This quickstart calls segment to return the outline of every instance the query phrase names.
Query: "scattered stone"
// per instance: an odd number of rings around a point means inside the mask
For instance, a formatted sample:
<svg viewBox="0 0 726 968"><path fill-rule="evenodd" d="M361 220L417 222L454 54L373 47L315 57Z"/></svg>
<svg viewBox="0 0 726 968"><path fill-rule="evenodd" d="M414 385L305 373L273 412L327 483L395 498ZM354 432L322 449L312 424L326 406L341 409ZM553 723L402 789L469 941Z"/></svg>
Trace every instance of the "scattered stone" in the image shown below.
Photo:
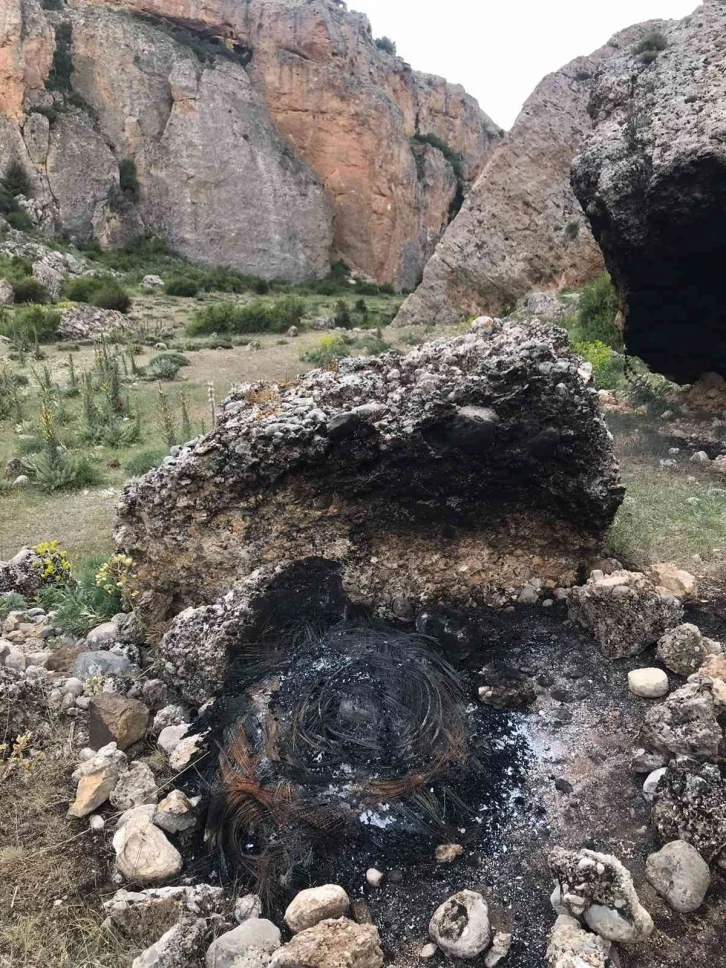
<svg viewBox="0 0 726 968"><path fill-rule="evenodd" d="M440 864L448 864L453 862L463 855L464 849L461 845L453 843L436 846L435 853L435 861Z"/></svg>
<svg viewBox="0 0 726 968"><path fill-rule="evenodd" d="M571 851L556 846L549 855L549 866L557 883L552 898L553 907L558 914L566 913L576 918L583 918L592 931L609 941L627 943L649 937L653 930L653 923L649 914L640 903L629 872L614 856L587 850Z"/></svg>
<svg viewBox="0 0 726 968"><path fill-rule="evenodd" d="M117 784L109 798L112 806L121 811L126 811L145 804L156 804L158 797L158 792L154 775L148 765L140 761L133 762L128 771L120 775Z"/></svg>
<svg viewBox="0 0 726 968"><path fill-rule="evenodd" d="M13 288L7 280L2 279L0 282L0 306L12 305L14 302L14 292Z"/></svg>
<svg viewBox="0 0 726 968"><path fill-rule="evenodd" d="M46 670L70 676L73 671L77 659L85 650L85 646L81 645L63 645L52 653L46 664Z"/></svg>
<svg viewBox="0 0 726 968"><path fill-rule="evenodd" d="M88 633L86 640L86 646L91 651L96 651L108 649L118 641L118 625L113 621L109 621L101 624Z"/></svg>
<svg viewBox="0 0 726 968"><path fill-rule="evenodd" d="M115 741L121 749L125 749L144 737L148 728L149 712L146 706L140 702L115 693L100 693L91 700L89 707L89 741L92 748L99 748L111 741Z"/></svg>
<svg viewBox="0 0 726 968"><path fill-rule="evenodd" d="M204 919L196 919L187 917L174 925L153 944L132 962L132 968L188 968L192 965L200 965L205 943L207 924Z"/></svg>
<svg viewBox="0 0 726 968"><path fill-rule="evenodd" d="M550 935L546 956L548 968L607 968L611 964L609 957L613 949L611 942L584 929L576 918L566 914L559 914Z"/></svg>
<svg viewBox="0 0 726 968"><path fill-rule="evenodd" d="M571 617L590 628L597 639L605 656L614 659L636 655L658 640L665 631L678 625L683 615L682 605L677 598L656 587L653 581L642 573L619 570L607 576L595 570L585 585L571 589L569 600Z"/></svg>
<svg viewBox="0 0 726 968"><path fill-rule="evenodd" d="M497 709L524 709L534 702L537 694L535 681L531 677L523 675L516 670L500 663L493 663L484 667L481 672L485 679L486 684L478 689L479 700L483 703Z"/></svg>
<svg viewBox="0 0 726 968"><path fill-rule="evenodd" d="M260 896L256 894L247 894L237 898L234 907L234 917L238 923L242 923L252 918L259 919L262 913L262 902Z"/></svg>
<svg viewBox="0 0 726 968"><path fill-rule="evenodd" d="M68 809L68 816L79 818L89 815L105 802L113 791L122 772L126 770L127 760L125 754L118 749L116 743L112 742L98 750L95 755L81 763L71 777L78 782L75 800Z"/></svg>
<svg viewBox="0 0 726 968"><path fill-rule="evenodd" d="M701 666L698 671L699 676L704 678L719 679L726 681L726 654L721 653L708 655Z"/></svg>
<svg viewBox="0 0 726 968"><path fill-rule="evenodd" d="M384 960L376 927L370 924L357 924L345 918L323 920L313 927L297 933L288 944L276 951L270 962L270 968L383 968Z"/></svg>
<svg viewBox="0 0 726 968"><path fill-rule="evenodd" d="M369 868L366 872L366 881L369 886L376 888L380 886L385 877L384 873L374 868Z"/></svg>
<svg viewBox="0 0 726 968"><path fill-rule="evenodd" d="M682 913L689 913L698 909L703 902L711 882L709 867L695 848L681 839L667 844L659 851L650 855L646 862L646 877L651 884L666 900L672 909Z"/></svg>
<svg viewBox="0 0 726 968"><path fill-rule="evenodd" d="M26 668L26 659L24 653L18 649L14 648L10 648L6 654L4 659L4 663L5 668L18 672L24 672Z"/></svg>
<svg viewBox="0 0 726 968"><path fill-rule="evenodd" d="M666 767L661 767L650 773L644 782L643 787L643 793L646 799L650 802L652 801L660 781L666 772Z"/></svg>
<svg viewBox="0 0 726 968"><path fill-rule="evenodd" d="M690 457L690 462L695 463L702 464L706 464L710 463L710 459L708 455L705 451L697 451Z"/></svg>
<svg viewBox="0 0 726 968"><path fill-rule="evenodd" d="M253 951L268 955L277 950L282 942L279 929L269 920L257 918L250 918L235 928L216 938L209 947L205 960L207 968L234 968L237 959L241 958Z"/></svg>
<svg viewBox="0 0 726 968"><path fill-rule="evenodd" d="M312 888L299 892L287 908L284 917L285 923L294 934L312 927L322 921L327 919L343 917L349 909L350 903L349 896L343 888L337 885L329 884L318 887Z"/></svg>
<svg viewBox="0 0 726 968"><path fill-rule="evenodd" d="M182 870L183 862L180 853L167 839L164 833L152 823L147 811L142 807L135 810L123 826L113 836L113 846L116 853L116 863L118 871L128 880L141 883L163 882L177 876Z"/></svg>
<svg viewBox="0 0 726 968"><path fill-rule="evenodd" d="M186 735L191 727L189 723L184 722L177 725L172 725L163 727L158 736L158 745L170 756L182 740Z"/></svg>
<svg viewBox="0 0 726 968"><path fill-rule="evenodd" d="M133 663L124 656L105 651L88 651L82 650L77 656L72 667L72 674L83 680L96 676L101 677L112 676L131 672L134 668Z"/></svg>
<svg viewBox="0 0 726 968"><path fill-rule="evenodd" d="M652 811L652 821L662 841L682 840L692 845L708 864L717 863L726 869L726 781L717 765L710 763L700 763L688 757L679 757L670 763L655 795Z"/></svg>
<svg viewBox="0 0 726 968"><path fill-rule="evenodd" d="M466 889L452 896L435 910L429 925L429 936L447 956L469 959L477 957L489 946L491 935L487 903L481 894Z"/></svg>
<svg viewBox="0 0 726 968"><path fill-rule="evenodd" d="M298 327L294 326L290 326L286 333L287 337L294 338L299 335L299 331Z"/></svg>
<svg viewBox="0 0 726 968"><path fill-rule="evenodd" d="M641 774L649 774L658 769L667 765L668 757L660 753L650 752L640 748L634 752L631 762L631 766L634 772Z"/></svg>
<svg viewBox="0 0 726 968"><path fill-rule="evenodd" d="M204 743L204 737L201 733L195 735L183 738L174 748L169 757L170 766L177 771L185 770L195 758L202 750Z"/></svg>
<svg viewBox="0 0 726 968"><path fill-rule="evenodd" d="M196 824L196 818L192 804L185 794L179 790L172 790L158 805L153 822L162 829L169 833L176 834L192 829Z"/></svg>
<svg viewBox="0 0 726 968"><path fill-rule="evenodd" d="M667 694L669 689L668 675L663 671L657 668L641 668L628 673L628 688L631 693L642 698L661 698Z"/></svg>
<svg viewBox="0 0 726 968"><path fill-rule="evenodd" d="M658 658L672 671L683 676L689 676L696 672L709 655L715 655L723 652L723 646L718 642L703 636L698 627L690 623L685 623L665 633L658 641L657 650Z"/></svg>
<svg viewBox="0 0 726 968"><path fill-rule="evenodd" d="M92 814L89 819L89 825L91 829L97 832L103 830L105 827L105 821L103 817L97 814Z"/></svg>
<svg viewBox="0 0 726 968"><path fill-rule="evenodd" d="M686 755L705 760L717 759L723 738L723 731L718 719L723 707L713 688L720 681L693 675L686 684L673 692L661 703L647 710L640 734L640 741L646 749L650 749L665 755Z"/></svg>
<svg viewBox="0 0 726 968"><path fill-rule="evenodd" d="M492 944L485 957L484 963L486 968L494 968L508 955L512 941L512 933L496 932L493 939Z"/></svg>
<svg viewBox="0 0 726 968"><path fill-rule="evenodd" d="M419 957L422 959L429 959L435 956L439 950L437 945L431 942L422 947L419 953Z"/></svg>
<svg viewBox="0 0 726 968"><path fill-rule="evenodd" d="M191 915L208 919L220 919L225 905L223 888L202 883L194 886L180 886L153 888L138 891L120 890L109 900L103 902L104 911L114 926L139 944L150 944L185 916Z"/></svg>
<svg viewBox="0 0 726 968"><path fill-rule="evenodd" d="M142 700L147 707L151 710L157 710L161 711L162 707L166 708L168 690L166 685L161 679L152 679L144 682L142 688Z"/></svg>
<svg viewBox="0 0 726 968"><path fill-rule="evenodd" d="M656 585L667 590L682 601L691 600L697 596L698 590L697 580L693 575L671 563L662 563L651 566L646 573L652 578Z"/></svg>
<svg viewBox="0 0 726 968"><path fill-rule="evenodd" d="M61 687L61 692L65 694L69 694L75 698L77 698L83 694L84 688L83 682L78 677L67 678Z"/></svg>

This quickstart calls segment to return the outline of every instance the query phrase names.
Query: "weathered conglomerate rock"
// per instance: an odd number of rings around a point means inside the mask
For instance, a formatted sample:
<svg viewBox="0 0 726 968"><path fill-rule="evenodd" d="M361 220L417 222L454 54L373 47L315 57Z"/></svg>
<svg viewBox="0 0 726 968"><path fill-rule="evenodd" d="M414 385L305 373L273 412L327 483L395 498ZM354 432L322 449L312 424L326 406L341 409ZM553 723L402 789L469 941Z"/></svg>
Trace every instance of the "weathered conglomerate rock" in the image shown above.
<svg viewBox="0 0 726 968"><path fill-rule="evenodd" d="M639 741L648 749L671 755L687 755L700 760L714 760L724 755L724 734L718 719L726 709L726 683L722 680L705 677L698 674L690 677L686 684L672 693L665 701L647 710Z"/></svg>
<svg viewBox="0 0 726 968"><path fill-rule="evenodd" d="M625 303L625 340L629 350L657 370L685 383L705 372L726 370L726 330L723 325L723 282L720 268L726 245L724 214L726 207L726 130L723 123L726 100L726 7L721 0L708 0L683 21L658 24L660 52L644 57L637 41L609 60L594 91L590 107L595 129L573 167L572 182ZM653 24L640 34L652 34Z"/></svg>
<svg viewBox="0 0 726 968"><path fill-rule="evenodd" d="M341 563L345 593L390 615L412 603L440 600L464 603L486 600L491 591L523 584L534 568L544 580L572 583L580 560L591 555L594 541L609 524L622 498L618 470L594 394L583 382L563 331L514 324L431 343L408 354L342 361L338 369L315 371L288 385L244 384L225 401L215 430L125 489L116 527L117 543L134 557L139 609L153 624L166 621L187 606L211 603L265 564L315 557Z"/></svg>
<svg viewBox="0 0 726 968"><path fill-rule="evenodd" d="M104 245L117 245L144 231L162 235L184 254L205 262L231 265L265 277L299 281L327 274L333 254L364 275L411 289L451 217L452 206L474 181L490 148L500 140L501 131L461 87L413 71L404 61L377 48L367 18L331 0L209 0L80 0L52 5L36 0L5 0L0 21L0 171L14 158L22 162L32 181L34 211L42 226L62 228L84 240L92 235ZM122 193L118 165L124 159L135 161L139 192ZM434 135L463 157L459 175L449 154L424 140L412 141L414 135Z"/></svg>
<svg viewBox="0 0 726 968"><path fill-rule="evenodd" d="M535 289L580 286L603 271L603 259L570 185L570 166L593 128L587 105L599 70L636 34L632 27L589 56L578 58L543 80L533 92L501 146L492 153L462 209L447 230L427 265L420 286L404 303L396 319L396 325L450 324L483 312L498 313L513 307L519 298Z"/></svg>
<svg viewBox="0 0 726 968"><path fill-rule="evenodd" d="M707 863L726 867L726 781L718 765L711 763L700 763L686 756L675 759L671 762L655 793L652 812L652 821L661 839L665 842L682 840L696 848Z"/></svg>
<svg viewBox="0 0 726 968"><path fill-rule="evenodd" d="M608 968L615 963L609 957L613 947L611 942L584 929L576 918L560 913L550 933L546 955L548 968Z"/></svg>
<svg viewBox="0 0 726 968"><path fill-rule="evenodd" d="M661 637L665 631L679 624L684 612L680 601L667 590L655 585L653 581L642 573L619 570L607 575L595 570L585 585L571 589L569 600L571 616L592 630L607 658L621 658L638 654Z"/></svg>
<svg viewBox="0 0 726 968"><path fill-rule="evenodd" d="M588 850L572 851L556 846L549 855L549 865L556 882L552 903L557 913L583 919L589 928L606 940L629 943L649 937L653 930L653 922L648 912L641 905L630 874L616 857Z"/></svg>

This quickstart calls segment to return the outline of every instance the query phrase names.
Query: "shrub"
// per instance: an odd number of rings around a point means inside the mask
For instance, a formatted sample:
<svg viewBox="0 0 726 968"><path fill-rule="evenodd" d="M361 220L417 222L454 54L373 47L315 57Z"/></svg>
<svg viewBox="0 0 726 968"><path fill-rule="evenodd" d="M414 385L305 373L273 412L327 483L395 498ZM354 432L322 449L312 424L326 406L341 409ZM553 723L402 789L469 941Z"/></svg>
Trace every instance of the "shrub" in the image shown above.
<svg viewBox="0 0 726 968"><path fill-rule="evenodd" d="M9 257L0 257L0 277L5 279L12 284L28 277L32 277L32 266L29 261L17 256Z"/></svg>
<svg viewBox="0 0 726 968"><path fill-rule="evenodd" d="M199 291L199 283L196 279L179 275L169 277L166 282L165 289L165 293L170 296L193 297L197 295Z"/></svg>
<svg viewBox="0 0 726 968"><path fill-rule="evenodd" d="M649 52L653 52L656 56L668 47L668 42L667 37L660 31L654 30L648 32L635 47L634 52L637 54L643 54Z"/></svg>
<svg viewBox="0 0 726 968"><path fill-rule="evenodd" d="M127 200L134 203L139 200L140 193L138 181L136 165L134 161L125 157L119 163L119 186L122 193Z"/></svg>
<svg viewBox="0 0 726 968"><path fill-rule="evenodd" d="M417 131L413 136L413 140L419 143L427 144L439 150L444 156L451 166L458 182L461 184L464 180L463 159L461 154L453 149L447 142L433 133L423 134Z"/></svg>
<svg viewBox="0 0 726 968"><path fill-rule="evenodd" d="M69 92L71 88L71 78L73 70L72 49L72 23L63 21L55 26L55 48L50 72L46 82L46 87L50 90L55 90L61 92Z"/></svg>
<svg viewBox="0 0 726 968"><path fill-rule="evenodd" d="M9 225L15 230L25 232L29 231L34 227L27 213L23 211L15 211L7 214L6 219Z"/></svg>
<svg viewBox="0 0 726 968"><path fill-rule="evenodd" d="M152 358L148 365L148 371L151 376L157 379L170 380L174 380L176 377L180 368L190 365L188 359L181 354L171 353L163 353Z"/></svg>
<svg viewBox="0 0 726 968"><path fill-rule="evenodd" d="M19 594L10 592L0 595L0 622L5 620L11 611L20 611L26 609L28 604L25 598Z"/></svg>
<svg viewBox="0 0 726 968"><path fill-rule="evenodd" d="M396 55L397 51L395 42L385 36L375 39L375 46L380 50L390 55Z"/></svg>
<svg viewBox="0 0 726 968"><path fill-rule="evenodd" d="M45 309L37 304L15 312L12 317L8 314L0 314L0 334L8 337L24 349L28 350L32 342L36 340L43 342L51 341L56 337L61 315L57 310Z"/></svg>
<svg viewBox="0 0 726 968"><path fill-rule="evenodd" d="M339 334L330 334L323 337L317 347L305 351L300 357L303 362L310 362L320 365L338 360L350 355L350 351L345 338Z"/></svg>
<svg viewBox="0 0 726 968"><path fill-rule="evenodd" d="M122 590L118 582L105 581L105 577L109 570L116 570L113 564L108 564L103 557L95 556L89 560L78 576L76 583L62 587L51 586L40 590L38 600L42 606L55 611L54 625L70 633L78 636L86 634L97 625L111 618L123 609Z"/></svg>
<svg viewBox="0 0 726 968"><path fill-rule="evenodd" d="M52 452L46 448L41 453L26 458L22 463L25 471L42 490L50 493L60 490L70 490L88 487L100 483L101 479L97 469L87 457L62 451L58 449Z"/></svg>
<svg viewBox="0 0 726 968"><path fill-rule="evenodd" d="M13 283L14 296L16 304L44 304L49 302L50 298L48 291L38 280L31 276L27 276Z"/></svg>
<svg viewBox="0 0 726 968"><path fill-rule="evenodd" d="M343 300L339 300L336 306L336 312L334 318L337 327L346 328L352 328L352 318L347 304Z"/></svg>
<svg viewBox="0 0 726 968"><path fill-rule="evenodd" d="M607 345L601 341L576 343L573 348L576 353L593 365L593 381L596 389L615 389L622 383L624 374L624 361L622 356L614 351Z"/></svg>
<svg viewBox="0 0 726 968"><path fill-rule="evenodd" d="M167 448L161 447L156 448L149 448L139 452L126 463L125 469L132 477L141 477L149 471L161 465L168 452Z"/></svg>
<svg viewBox="0 0 726 968"><path fill-rule="evenodd" d="M131 307L131 299L128 293L116 280L102 277L83 277L75 279L71 279L66 282L64 290L65 297L72 301L86 303L102 308L127 313Z"/></svg>
<svg viewBox="0 0 726 968"><path fill-rule="evenodd" d="M615 324L615 319L618 311L617 296L609 276L604 274L583 289L579 305L576 328L573 338L577 342L594 342L599 341L614 349L622 349L622 334Z"/></svg>
<svg viewBox="0 0 726 968"><path fill-rule="evenodd" d="M189 335L204 333L234 333L283 332L291 326L300 324L306 306L303 301L294 297L285 297L277 300L267 299L258 299L248 304L238 305L231 303L222 303L202 309L194 317L187 330Z"/></svg>
<svg viewBox="0 0 726 968"><path fill-rule="evenodd" d="M29 178L23 166L18 161L12 161L8 166L2 179L3 185L6 190L11 196L15 197L19 195L25 196L29 196L31 192L31 187Z"/></svg>

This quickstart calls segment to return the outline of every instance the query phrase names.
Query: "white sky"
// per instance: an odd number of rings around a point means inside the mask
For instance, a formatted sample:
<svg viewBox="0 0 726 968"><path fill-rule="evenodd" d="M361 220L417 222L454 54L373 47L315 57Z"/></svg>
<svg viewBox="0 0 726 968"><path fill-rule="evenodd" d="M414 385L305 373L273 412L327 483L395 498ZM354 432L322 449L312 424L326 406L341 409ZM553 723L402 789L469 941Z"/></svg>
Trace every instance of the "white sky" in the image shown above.
<svg viewBox="0 0 726 968"><path fill-rule="evenodd" d="M617 31L633 24L655 18L681 18L699 6L699 0L494 0L347 0L349 9L366 13L370 19L375 37L387 36L396 42L398 52L414 69L443 76L451 82L462 84L479 101L481 108L503 127L510 128L524 101L542 78L577 56L588 54L602 45Z"/></svg>

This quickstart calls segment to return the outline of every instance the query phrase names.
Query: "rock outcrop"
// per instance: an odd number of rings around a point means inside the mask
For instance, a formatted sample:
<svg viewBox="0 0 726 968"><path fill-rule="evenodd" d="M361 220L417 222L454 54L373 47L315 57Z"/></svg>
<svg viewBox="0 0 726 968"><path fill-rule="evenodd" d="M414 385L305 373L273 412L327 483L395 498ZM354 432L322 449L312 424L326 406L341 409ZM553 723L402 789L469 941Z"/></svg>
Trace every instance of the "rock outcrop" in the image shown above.
<svg viewBox="0 0 726 968"><path fill-rule="evenodd" d="M495 590L523 584L535 568L541 580L572 584L580 562L591 554L595 539L609 524L623 496L608 434L597 410L597 394L582 382L579 359L570 354L565 331L512 324L426 345L407 354L341 361L337 371L315 371L284 387L260 383L241 385L225 401L215 430L125 489L116 527L117 543L134 557L139 606L151 622L164 622L187 606L213 602L263 565L314 557L340 562L346 594L375 605L382 613L406 612L426 601L482 602ZM523 547L536 559L522 560Z"/></svg>
<svg viewBox="0 0 726 968"><path fill-rule="evenodd" d="M720 266L726 245L724 214L726 210L726 128L723 121L726 102L726 6L719 0L708 0L682 21L644 26L639 35L610 59L594 91L590 107L595 129L573 167L573 184L623 299L625 312L624 334L627 348L657 370L681 382L690 382L706 371L726 372L726 331L722 323L723 289Z"/></svg>
<svg viewBox="0 0 726 968"><path fill-rule="evenodd" d="M617 35L608 44L588 57L580 57L544 79L533 92L503 143L492 153L460 213L451 224L426 267L421 285L405 302L396 319L396 325L451 324L483 312L495 314L512 309L519 298L537 289L554 289L583 284L603 271L603 259L570 184L570 166L593 129L587 106L599 71L635 35L632 29Z"/></svg>
<svg viewBox="0 0 726 968"><path fill-rule="evenodd" d="M375 45L367 19L330 0L218 0L202 5L190 0L69 0L60 11L46 10L39 0L8 0L0 18L0 171L13 158L27 167L43 223L112 246L146 230L164 236L183 253L202 262L229 264L264 277L301 281L326 274L332 258L342 258L358 273L407 289L415 285L456 204L478 174L489 149L502 133L461 88L416 71ZM134 161L139 189L120 184L119 162ZM461 156L461 167L438 146L442 141Z"/></svg>

